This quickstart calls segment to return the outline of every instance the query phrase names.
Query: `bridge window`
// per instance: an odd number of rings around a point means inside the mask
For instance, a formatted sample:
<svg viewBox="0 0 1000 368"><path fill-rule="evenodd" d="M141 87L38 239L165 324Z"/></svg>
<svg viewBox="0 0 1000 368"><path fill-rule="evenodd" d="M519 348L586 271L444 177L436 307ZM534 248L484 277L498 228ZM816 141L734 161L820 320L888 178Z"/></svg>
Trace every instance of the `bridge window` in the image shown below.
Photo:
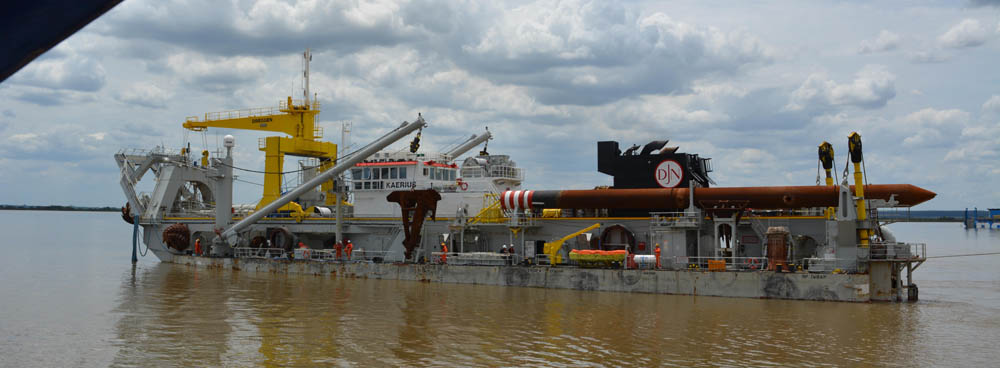
<svg viewBox="0 0 1000 368"><path fill-rule="evenodd" d="M362 169L358 168L359 169L352 169L351 174L353 179L358 180L362 179L361 178Z"/></svg>
<svg viewBox="0 0 1000 368"><path fill-rule="evenodd" d="M428 168L423 168L423 176L428 176Z"/></svg>
<svg viewBox="0 0 1000 368"><path fill-rule="evenodd" d="M363 173L361 179L366 180L370 180L371 178L371 172L370 168L365 167L364 169L363 167Z"/></svg>
<svg viewBox="0 0 1000 368"><path fill-rule="evenodd" d="M379 180L381 179L380 172L379 168L373 168L372 171L372 179L375 180Z"/></svg>
<svg viewBox="0 0 1000 368"><path fill-rule="evenodd" d="M389 173L389 168L381 168L381 178L384 179L388 179L390 178Z"/></svg>
<svg viewBox="0 0 1000 368"><path fill-rule="evenodd" d="M402 179L406 179L407 175L407 168L405 167L400 167L399 170L399 178Z"/></svg>
<svg viewBox="0 0 1000 368"><path fill-rule="evenodd" d="M396 167L393 167L389 168L389 178L392 179L397 179L398 175L398 170Z"/></svg>

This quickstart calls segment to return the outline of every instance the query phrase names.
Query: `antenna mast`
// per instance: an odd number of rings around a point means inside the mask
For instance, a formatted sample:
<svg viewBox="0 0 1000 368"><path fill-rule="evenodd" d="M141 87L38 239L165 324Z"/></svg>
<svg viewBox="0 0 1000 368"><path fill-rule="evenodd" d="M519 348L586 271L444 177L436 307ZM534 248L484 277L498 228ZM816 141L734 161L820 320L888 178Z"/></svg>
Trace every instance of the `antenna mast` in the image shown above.
<svg viewBox="0 0 1000 368"><path fill-rule="evenodd" d="M351 145L350 142L351 131L354 124L350 121L342 122L341 146L338 150L338 156L341 156L349 150Z"/></svg>
<svg viewBox="0 0 1000 368"><path fill-rule="evenodd" d="M303 72L304 82L304 103L308 108L310 105L309 69L309 65L312 58L311 51L308 47L303 54L303 62L304 68Z"/></svg>

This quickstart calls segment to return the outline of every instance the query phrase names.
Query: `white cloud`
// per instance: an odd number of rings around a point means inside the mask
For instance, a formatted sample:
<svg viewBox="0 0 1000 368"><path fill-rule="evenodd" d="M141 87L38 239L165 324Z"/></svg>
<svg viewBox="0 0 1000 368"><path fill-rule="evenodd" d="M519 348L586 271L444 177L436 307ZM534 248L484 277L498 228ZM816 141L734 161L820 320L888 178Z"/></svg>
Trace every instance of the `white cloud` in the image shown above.
<svg viewBox="0 0 1000 368"><path fill-rule="evenodd" d="M875 40L862 40L858 51L859 54L863 54L893 50L899 47L899 44L901 39L899 35L883 29L879 34Z"/></svg>
<svg viewBox="0 0 1000 368"><path fill-rule="evenodd" d="M989 112L995 112L1000 113L1000 95L994 95L989 99L982 104L982 110Z"/></svg>
<svg viewBox="0 0 1000 368"><path fill-rule="evenodd" d="M134 83L127 89L119 93L116 98L120 101L127 104L132 104L144 107L153 108L166 108L166 101L172 97L174 93L162 89L153 84L145 83Z"/></svg>
<svg viewBox="0 0 1000 368"><path fill-rule="evenodd" d="M11 79L12 83L57 90L66 90L86 92L93 92L99 90L105 85L106 75L104 68L98 61L90 57L72 54L57 58L48 58L34 62L17 73Z"/></svg>
<svg viewBox="0 0 1000 368"><path fill-rule="evenodd" d="M828 78L825 73L815 73L809 76L798 89L792 92L790 101L785 109L792 111L800 110L810 107L852 106L868 109L884 107L888 101L895 97L895 75L887 71L884 66L874 65L868 65L856 74L853 82L840 84Z"/></svg>
<svg viewBox="0 0 1000 368"><path fill-rule="evenodd" d="M9 186L0 201L49 202L64 191L67 203L118 204L122 198L116 186L100 185L116 175L110 155L122 147L181 146L184 135L179 126L185 116L224 109L270 106L287 95L300 96L299 54L305 46L313 48L312 86L323 105L319 118L328 141L337 142L340 121L353 121L355 148L422 112L430 127L424 130L424 149L433 150L488 127L497 138L489 144L492 152L511 155L530 174L525 185L555 189L610 184L610 179L594 170L594 141L617 140L626 146L666 138L686 151L714 158L719 185L810 185L815 173L815 145L827 139L842 153L848 132L862 132L872 178L880 182L910 182L940 192L931 208L953 208L970 204L957 193L1000 199L1000 194L982 193L999 179L1000 132L992 89L982 82L997 79L1000 69L984 67L1000 53L996 47L980 47L949 64L962 51L937 38L964 18L979 18L989 43L996 21L960 4L927 8L854 2L812 3L791 11L783 2L735 3L722 7L694 3L567 1L379 0L345 2L337 0L234 0L193 7L191 0L136 0L125 2L34 62L58 61L68 68L87 58L105 70L102 87L59 80L41 72L29 84L9 80L0 86L0 181ZM238 166L262 169L264 159L255 142L267 133L238 131L236 154ZM969 175L959 183L945 176L929 177L921 167L944 165ZM237 202L257 201L260 188L237 185ZM34 175L42 167L54 170L44 176ZM262 177L245 174L242 179L260 182ZM826 14L822 22L809 20L816 14ZM202 145L201 137L192 137L192 145Z"/></svg>
<svg viewBox="0 0 1000 368"><path fill-rule="evenodd" d="M976 47L984 44L987 40L988 33L985 27L983 27L977 19L965 19L960 22L938 37L938 41L942 46L950 48L961 48Z"/></svg>
<svg viewBox="0 0 1000 368"><path fill-rule="evenodd" d="M911 62L917 64L930 64L943 63L951 59L950 55L939 49L929 49L931 50L917 51L906 53L906 59Z"/></svg>
<svg viewBox="0 0 1000 368"><path fill-rule="evenodd" d="M991 6L1000 6L1000 0L969 0L969 3L974 6L978 7Z"/></svg>
<svg viewBox="0 0 1000 368"><path fill-rule="evenodd" d="M210 7L185 1L131 1L121 4L108 14L105 24L98 24L103 34L133 40L150 40L167 45L183 45L187 48L214 55L278 55L299 51L307 45L316 49L329 48L349 52L375 45L393 45L407 41L427 38L426 23L453 21L453 17L404 19L405 7L426 1L403 2L390 0L354 1L318 0L292 2L275 0L213 2ZM447 2L436 5L438 9L447 9L455 6ZM425 17L439 15L432 12L418 15Z"/></svg>
<svg viewBox="0 0 1000 368"><path fill-rule="evenodd" d="M953 137L953 132L960 131L969 120L970 114L959 109L939 110L931 108L926 108L907 115L901 119L900 129L908 135L903 141L904 146L923 146L946 143Z"/></svg>
<svg viewBox="0 0 1000 368"><path fill-rule="evenodd" d="M643 16L619 3L574 0L561 2L543 1L526 4L506 13L475 40L462 46L462 51L468 59L461 62L461 66L484 72L494 81L534 86L533 94L542 102L552 104L594 105L641 94L685 92L695 80L715 74L735 73L747 66L771 62L773 51L756 37L743 32L725 32L713 27L706 27L675 20L663 13L658 12Z"/></svg>
<svg viewBox="0 0 1000 368"><path fill-rule="evenodd" d="M267 72L267 66L260 58L243 56L229 57L220 57L208 58L198 54L190 53L171 55L166 62L166 67L185 82L189 84L215 91L232 89L234 86L254 81L262 77Z"/></svg>

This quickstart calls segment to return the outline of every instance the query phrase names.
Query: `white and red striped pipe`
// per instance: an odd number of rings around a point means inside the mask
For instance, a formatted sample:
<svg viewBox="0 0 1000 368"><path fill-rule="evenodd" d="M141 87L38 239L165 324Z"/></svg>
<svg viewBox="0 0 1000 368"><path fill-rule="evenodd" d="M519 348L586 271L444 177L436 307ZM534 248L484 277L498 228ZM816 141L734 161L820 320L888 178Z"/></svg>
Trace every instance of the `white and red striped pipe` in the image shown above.
<svg viewBox="0 0 1000 368"><path fill-rule="evenodd" d="M504 191L501 196L501 204L504 210L515 210L530 209L532 205L532 199L535 191L530 190L517 190L515 191Z"/></svg>

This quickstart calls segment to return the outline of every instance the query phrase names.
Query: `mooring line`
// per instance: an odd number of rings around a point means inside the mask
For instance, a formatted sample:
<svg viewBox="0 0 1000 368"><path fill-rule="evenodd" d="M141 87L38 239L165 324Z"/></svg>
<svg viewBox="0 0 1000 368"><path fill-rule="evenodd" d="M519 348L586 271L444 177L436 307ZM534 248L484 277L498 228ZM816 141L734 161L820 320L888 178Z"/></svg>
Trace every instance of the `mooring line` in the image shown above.
<svg viewBox="0 0 1000 368"><path fill-rule="evenodd" d="M960 257L972 256L993 255L1000 255L1000 252L992 252L990 253L986 253L964 254L951 255L933 256L928 256L925 258L939 258Z"/></svg>

